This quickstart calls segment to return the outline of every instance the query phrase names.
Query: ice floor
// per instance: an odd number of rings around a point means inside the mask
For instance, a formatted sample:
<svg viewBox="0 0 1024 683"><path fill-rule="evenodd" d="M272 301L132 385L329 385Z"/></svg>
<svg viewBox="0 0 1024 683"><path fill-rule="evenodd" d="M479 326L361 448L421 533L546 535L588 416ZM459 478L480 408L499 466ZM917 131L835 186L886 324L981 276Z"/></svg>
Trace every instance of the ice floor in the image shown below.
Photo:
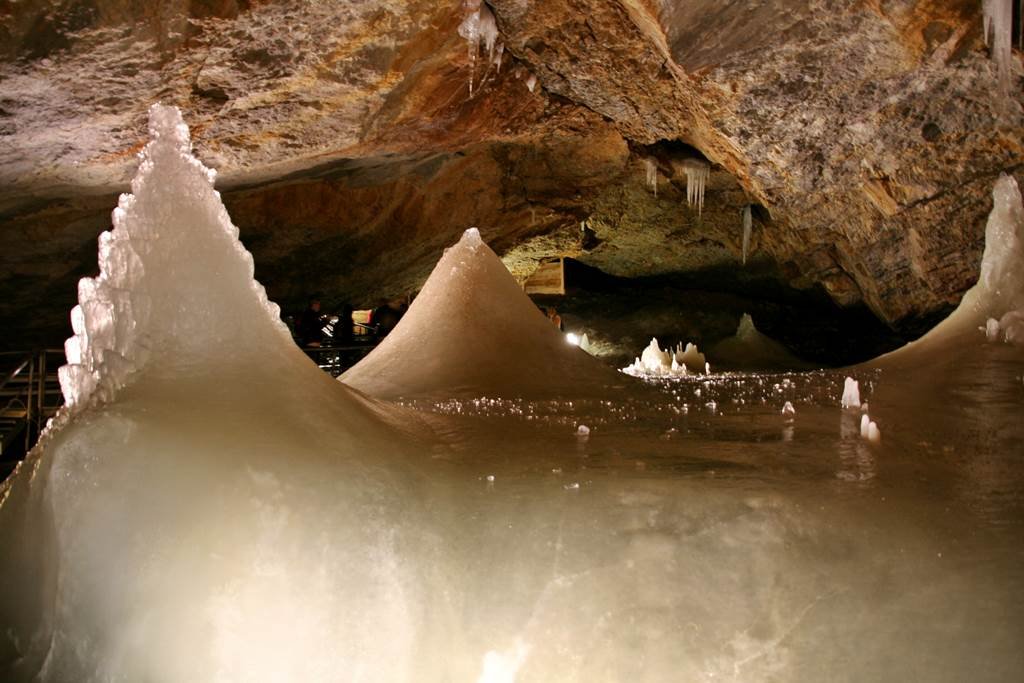
<svg viewBox="0 0 1024 683"><path fill-rule="evenodd" d="M660 380L667 395L660 401L453 401L418 404L418 408L462 415L458 454L438 458L437 470L460 483L459 542L469 574L462 586L473 602L463 615L483 648L495 647L494 633L506 658L518 642L528 649L520 680L857 681L1010 681L1024 671L1024 563L1020 539L1024 530L1024 357L1009 347L985 346L978 352L950 358L936 381L890 370L856 372L884 435L881 444L870 444L859 435L859 412L838 408L844 375L823 373ZM787 399L797 410L790 420L779 412ZM579 423L591 428L586 439L575 434Z"/></svg>
<svg viewBox="0 0 1024 683"><path fill-rule="evenodd" d="M175 109L152 109L152 142L100 248L101 276L83 282L62 380L69 405L0 492L0 681L521 681L1013 681L1024 671L1024 353L1019 346L985 339L974 308L950 330L872 365L839 372L717 374L643 380L612 372L563 342L535 307L517 302L496 257L472 231L448 251L388 346L349 377L376 400L320 372L287 338L213 189L213 176L189 154L188 132ZM854 376L882 437L874 443L861 435L862 409L840 407L846 375ZM468 337L459 310L476 320L494 307L496 324ZM227 356L208 353L228 337L241 340Z"/></svg>

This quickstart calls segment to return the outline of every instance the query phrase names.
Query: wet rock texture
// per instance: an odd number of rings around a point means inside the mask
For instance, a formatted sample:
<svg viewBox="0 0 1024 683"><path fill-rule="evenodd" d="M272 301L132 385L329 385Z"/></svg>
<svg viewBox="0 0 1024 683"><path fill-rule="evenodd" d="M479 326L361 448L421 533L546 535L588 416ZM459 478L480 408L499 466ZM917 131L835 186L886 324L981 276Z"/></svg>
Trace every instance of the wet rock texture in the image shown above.
<svg viewBox="0 0 1024 683"><path fill-rule="evenodd" d="M141 3L124 0L53 0L11 4L0 16L0 322L6 347L61 339L76 279L95 266L95 239L134 169L134 154L145 141L145 108L157 100L182 106L201 158L220 172L219 186L271 296L289 307L301 306L306 293L319 290L329 302L369 305L417 290L441 251L474 224L517 275L528 274L539 258L563 254L618 278L696 277L708 271L732 293L751 281L740 262L742 208L755 205L749 268L772 275L779 288L825 293L843 310L867 309L898 334L913 337L949 310L977 277L991 186L1000 172L1019 173L1023 153L1019 62L1010 92L1001 92L981 37L980 1L862 1L490 0L505 54L499 70L482 49L474 59L457 30L473 2L410 0L308 2L213 0ZM711 165L703 212L686 204L686 160L707 159ZM658 168L657 195L645 182L645 159Z"/></svg>

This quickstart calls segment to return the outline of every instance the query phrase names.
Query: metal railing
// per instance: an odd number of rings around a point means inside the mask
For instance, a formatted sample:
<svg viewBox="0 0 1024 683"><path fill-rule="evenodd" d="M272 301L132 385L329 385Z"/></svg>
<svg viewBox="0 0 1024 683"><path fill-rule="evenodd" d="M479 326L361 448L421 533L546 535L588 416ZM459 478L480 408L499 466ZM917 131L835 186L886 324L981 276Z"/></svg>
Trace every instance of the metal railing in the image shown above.
<svg viewBox="0 0 1024 683"><path fill-rule="evenodd" d="M63 397L59 384L57 369L66 362L63 349L45 349L36 351L0 352L0 481L15 462L23 458L32 448L49 420L63 404ZM371 351L379 340L367 334L365 341L336 345L328 343L320 347L302 349L321 369L336 377Z"/></svg>
<svg viewBox="0 0 1024 683"><path fill-rule="evenodd" d="M320 369L336 377L363 358L375 347L377 340L373 339L363 343L355 343L340 345L326 345L318 347L301 347L302 351L312 359Z"/></svg>
<svg viewBox="0 0 1024 683"><path fill-rule="evenodd" d="M64 402L57 376L57 368L64 363L64 352L60 349L45 349L31 352L0 352L0 458L6 460L23 457L32 447L49 420Z"/></svg>

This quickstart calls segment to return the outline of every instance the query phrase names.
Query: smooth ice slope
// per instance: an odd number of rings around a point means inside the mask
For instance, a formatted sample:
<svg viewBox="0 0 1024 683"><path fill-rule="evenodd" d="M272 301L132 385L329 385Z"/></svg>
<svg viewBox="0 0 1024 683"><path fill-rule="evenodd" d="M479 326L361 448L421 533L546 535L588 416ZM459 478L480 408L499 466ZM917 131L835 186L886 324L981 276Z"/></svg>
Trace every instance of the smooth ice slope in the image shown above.
<svg viewBox="0 0 1024 683"><path fill-rule="evenodd" d="M253 267L212 185L213 173L191 156L188 132L177 109L155 106L150 112L151 141L142 154L138 174L114 214L114 229L100 238L100 276L82 282L68 367L60 375L69 403L26 460L0 489L0 681L327 681L371 671L377 680L408 680L446 664L416 650L434 651L437 644L421 626L444 582L427 592L410 558L432 563L427 533L408 531L417 506L408 491L414 470L406 456L413 448L406 434L388 426L388 414L318 371L289 339L252 275Z"/></svg>
<svg viewBox="0 0 1024 683"><path fill-rule="evenodd" d="M341 376L341 381L372 396L382 398L468 395L511 396L569 396L623 382L615 373L575 346L538 310L492 250L482 240L477 229L471 227L453 247L447 249L403 319L375 350Z"/></svg>

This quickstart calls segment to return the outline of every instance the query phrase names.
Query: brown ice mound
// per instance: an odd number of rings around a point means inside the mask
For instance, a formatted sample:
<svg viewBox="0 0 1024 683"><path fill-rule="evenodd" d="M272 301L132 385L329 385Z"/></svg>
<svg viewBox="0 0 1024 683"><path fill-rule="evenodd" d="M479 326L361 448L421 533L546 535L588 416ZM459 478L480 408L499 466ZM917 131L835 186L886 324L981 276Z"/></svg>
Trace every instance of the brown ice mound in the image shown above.
<svg viewBox="0 0 1024 683"><path fill-rule="evenodd" d="M538 310L493 251L482 240L476 228L467 229L458 243L447 249L403 319L376 349L340 377L341 381L372 396L382 398L478 395L540 397L569 396L596 391L606 386L625 383L618 374L567 341L564 335Z"/></svg>

